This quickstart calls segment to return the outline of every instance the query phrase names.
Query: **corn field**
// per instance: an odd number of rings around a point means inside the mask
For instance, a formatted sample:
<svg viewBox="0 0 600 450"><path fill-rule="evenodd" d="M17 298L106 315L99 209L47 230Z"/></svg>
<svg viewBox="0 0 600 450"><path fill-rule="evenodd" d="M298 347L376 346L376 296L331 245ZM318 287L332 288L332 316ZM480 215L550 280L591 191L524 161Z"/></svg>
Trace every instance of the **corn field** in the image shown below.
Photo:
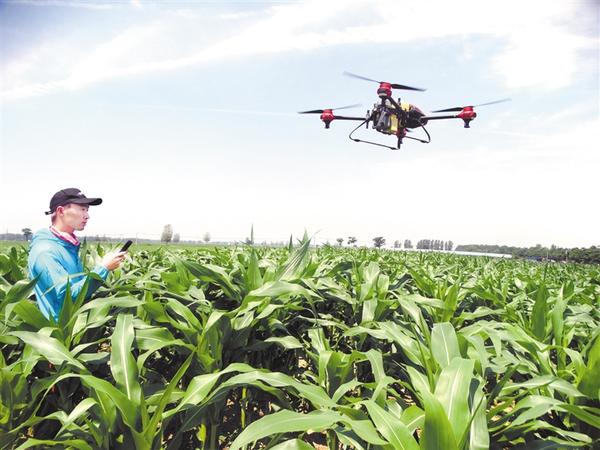
<svg viewBox="0 0 600 450"><path fill-rule="evenodd" d="M131 257L88 302L68 295L57 323L43 317L32 298L33 282L26 278L26 248L13 247L0 250L0 449L52 448L93 449L361 449L443 450L596 448L600 432L600 271L597 267L456 256L326 247L312 250L306 237L290 248L226 247L191 249L133 249ZM84 246L81 254L89 267L109 249L101 246Z"/></svg>

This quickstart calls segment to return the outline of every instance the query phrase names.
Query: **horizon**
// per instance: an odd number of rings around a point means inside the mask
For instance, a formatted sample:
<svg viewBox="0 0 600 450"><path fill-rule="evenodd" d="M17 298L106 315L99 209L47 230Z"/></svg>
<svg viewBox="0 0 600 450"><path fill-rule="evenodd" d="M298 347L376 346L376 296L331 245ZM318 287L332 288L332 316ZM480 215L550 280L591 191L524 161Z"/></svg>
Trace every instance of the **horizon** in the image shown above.
<svg viewBox="0 0 600 450"><path fill-rule="evenodd" d="M0 57L2 72L0 127L2 207L0 230L38 229L49 224L44 212L54 191L68 187L79 187L88 197L103 197L102 206L91 209L91 220L83 235L159 236L167 222L182 236L246 237L253 225L257 241L285 242L307 230L325 241L354 236L363 243L384 235L388 244L398 240L439 239L478 245L589 247L599 244L600 214L597 205L600 132L599 5L586 0L549 4L541 1L486 4L468 0L459 6L435 0L397 10L393 1L318 1L192 2L55 0L48 2L12 0L0 2ZM356 126L339 120L326 131L317 116L300 116L296 111L363 103L345 114L362 116L376 99L376 84L343 76L344 70L380 80L427 88L426 92L393 91L425 111L511 98L511 102L481 107L469 130L458 120L432 122L427 126L433 141L427 145L407 140L398 152L351 142L346 135ZM368 130L359 137L394 146L396 140Z"/></svg>
<svg viewBox="0 0 600 450"><path fill-rule="evenodd" d="M547 245L539 243L529 246L521 246L508 244L465 242L456 242L451 239L439 239L420 237L416 239L406 238L389 238L385 236L381 236L386 240L382 248L389 249L435 251L445 252L448 250L432 249L416 249L417 243L422 240L426 240L446 242L452 242L454 248L449 252L456 252L458 247L471 246L492 246L515 248L533 248L540 247L549 249L553 247L566 249L583 248L600 248L600 244L594 244L587 246L564 247L553 244ZM75 232L78 239L83 240L91 238L100 242L105 241L109 243L122 242L131 238L134 242L163 243L160 233L156 234L115 235L99 234L92 234L84 232ZM213 236L209 231L210 237L209 241L205 241L203 236L181 236L179 241L170 240L167 244L191 244L214 245L218 244L231 245L246 244L246 240L250 238L250 233L243 237L235 237ZM289 235L286 239L272 238L258 235L254 240L254 245L264 245L287 246L291 238L295 246L301 239L300 235ZM314 246L330 245L335 247L339 246L336 240L342 236L334 238L329 237L323 238L309 233L308 235ZM352 235L343 237L344 241L340 247L356 247L369 248L374 247L373 241L376 236L365 240L358 240L352 244L348 244L348 238ZM12 232L8 230L0 234L0 241L13 242L15 241L4 237L11 235L16 235L25 237L23 232ZM405 240L411 241L411 248L405 248ZM399 241L401 247L394 247L395 241ZM179 233L173 230L173 237ZM30 242L24 238L18 241ZM34 235L38 230L31 230ZM470 253L480 253L475 251ZM497 253L489 253L492 255Z"/></svg>

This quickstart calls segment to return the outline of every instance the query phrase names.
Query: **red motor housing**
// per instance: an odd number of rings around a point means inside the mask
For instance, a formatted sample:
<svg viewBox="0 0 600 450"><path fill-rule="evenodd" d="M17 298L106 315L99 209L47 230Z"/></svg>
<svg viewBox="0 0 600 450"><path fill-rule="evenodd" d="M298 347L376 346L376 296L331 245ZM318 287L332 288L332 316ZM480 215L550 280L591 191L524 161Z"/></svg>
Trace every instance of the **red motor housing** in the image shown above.
<svg viewBox="0 0 600 450"><path fill-rule="evenodd" d="M325 128L327 129L330 127L330 123L335 119L335 117L332 111L332 109L325 109L321 115L320 118L325 124Z"/></svg>
<svg viewBox="0 0 600 450"><path fill-rule="evenodd" d="M377 91L378 96L381 98L391 97L392 93L392 90L391 83L385 82L381 82L379 87Z"/></svg>
<svg viewBox="0 0 600 450"><path fill-rule="evenodd" d="M477 117L477 114L472 106L465 106L461 111L456 117L461 118L464 122L464 127L466 128L470 128L470 124L469 126L470 121L471 121Z"/></svg>

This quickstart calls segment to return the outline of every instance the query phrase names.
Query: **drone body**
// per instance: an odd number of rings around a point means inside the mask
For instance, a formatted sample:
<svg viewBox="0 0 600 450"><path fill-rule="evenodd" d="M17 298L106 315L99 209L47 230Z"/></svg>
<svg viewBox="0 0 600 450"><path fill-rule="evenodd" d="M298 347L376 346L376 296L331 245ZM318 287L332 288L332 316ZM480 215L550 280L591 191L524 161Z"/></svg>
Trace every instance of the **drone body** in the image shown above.
<svg viewBox="0 0 600 450"><path fill-rule="evenodd" d="M404 138L412 139L424 143L431 142L430 136L425 126L430 120L453 119L463 119L465 129L470 127L470 122L478 116L473 107L497 103L509 100L504 99L477 105L457 107L434 111L434 113L458 113L452 114L428 116L416 106L400 100L396 101L392 96L392 89L397 89L419 91L424 91L424 89L387 82L382 82L346 72L345 75L378 83L379 87L377 91L380 101L373 105L373 109L367 112L365 117L340 116L333 113L334 110L350 108L360 105L353 105L336 108L302 111L301 114L320 114L320 118L328 130L332 121L341 120L360 121L361 123L349 134L349 138L354 141L380 146L394 150L400 148ZM393 135L397 137L397 145L394 147L353 137L354 133L363 126L368 129L370 123L373 129L385 135ZM410 131L421 127L426 134L427 140L406 135Z"/></svg>

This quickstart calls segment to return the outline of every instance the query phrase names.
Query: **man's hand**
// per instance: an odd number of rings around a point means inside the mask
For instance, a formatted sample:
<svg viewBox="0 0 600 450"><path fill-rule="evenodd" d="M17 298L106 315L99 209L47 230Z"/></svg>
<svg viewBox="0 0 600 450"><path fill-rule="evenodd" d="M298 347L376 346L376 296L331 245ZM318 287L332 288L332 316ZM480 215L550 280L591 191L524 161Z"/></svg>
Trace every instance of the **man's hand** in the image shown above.
<svg viewBox="0 0 600 450"><path fill-rule="evenodd" d="M128 252L110 252L105 255L100 264L110 271L112 271L119 267L123 261L127 253Z"/></svg>

